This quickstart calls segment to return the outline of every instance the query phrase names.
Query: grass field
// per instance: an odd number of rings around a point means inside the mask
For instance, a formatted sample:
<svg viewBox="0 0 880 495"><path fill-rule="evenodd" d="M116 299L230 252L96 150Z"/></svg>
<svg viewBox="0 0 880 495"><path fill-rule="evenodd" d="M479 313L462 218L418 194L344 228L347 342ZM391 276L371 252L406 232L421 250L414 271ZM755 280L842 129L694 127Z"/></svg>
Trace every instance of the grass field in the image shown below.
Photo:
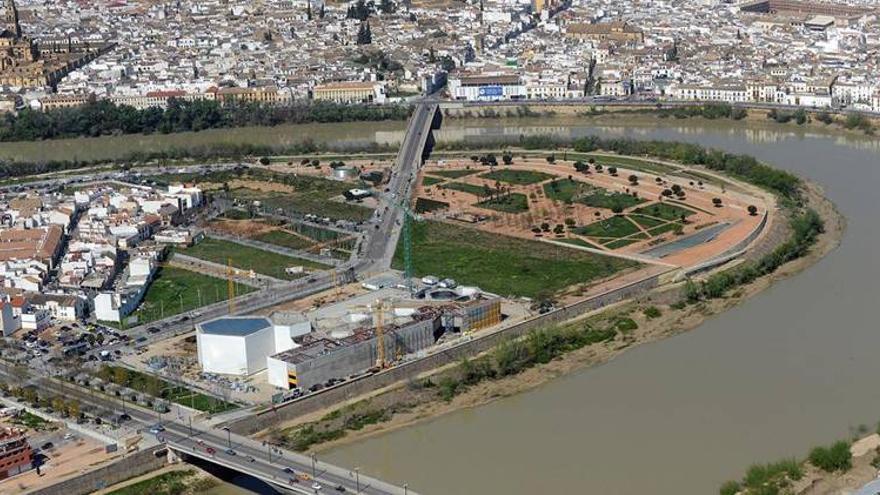
<svg viewBox="0 0 880 495"><path fill-rule="evenodd" d="M187 471L173 471L160 474L154 477L143 480L120 488L107 493L107 495L141 495L145 494L156 495L180 495L189 492L188 484L191 482L195 475L195 471L189 470Z"/></svg>
<svg viewBox="0 0 880 495"><path fill-rule="evenodd" d="M648 229L661 225L666 221L655 218L637 214L631 214L627 216L634 221L642 227Z"/></svg>
<svg viewBox="0 0 880 495"><path fill-rule="evenodd" d="M347 236L349 234L344 234L337 231L314 226L294 223L287 226L287 229L310 238L317 242L325 242L335 240L341 237Z"/></svg>
<svg viewBox="0 0 880 495"><path fill-rule="evenodd" d="M653 236L657 236L662 234L668 232L674 231L681 228L681 224L677 222L671 222L648 230L648 233Z"/></svg>
<svg viewBox="0 0 880 495"><path fill-rule="evenodd" d="M254 236L253 239L259 241L292 249L303 250L311 247L314 243L309 240L281 230L273 230Z"/></svg>
<svg viewBox="0 0 880 495"><path fill-rule="evenodd" d="M484 187L465 183L457 182L448 183L439 187L446 189L464 192L474 195L478 197L482 197L485 194L486 190Z"/></svg>
<svg viewBox="0 0 880 495"><path fill-rule="evenodd" d="M610 249L617 249L631 244L637 242L641 239L630 238L625 239L618 239L605 243L604 246Z"/></svg>
<svg viewBox="0 0 880 495"><path fill-rule="evenodd" d="M429 173L434 176L437 176L445 178L455 179L466 176L474 174L480 171L479 169L460 169L456 170L450 170L430 171Z"/></svg>
<svg viewBox="0 0 880 495"><path fill-rule="evenodd" d="M560 242L577 246L598 249L598 246L579 238L566 238L564 239L556 239Z"/></svg>
<svg viewBox="0 0 880 495"><path fill-rule="evenodd" d="M614 216L605 220L601 220L576 229L573 231L578 234L593 237L606 237L617 238L626 237L641 231L638 227L630 221L625 216Z"/></svg>
<svg viewBox="0 0 880 495"><path fill-rule="evenodd" d="M482 174L480 177L487 180L496 181L517 185L526 185L538 183L556 177L553 175L541 172L525 170L501 169Z"/></svg>
<svg viewBox="0 0 880 495"><path fill-rule="evenodd" d="M596 188L586 183L565 178L566 179L554 180L543 185L543 189L546 197L557 201L570 202L577 197Z"/></svg>
<svg viewBox="0 0 880 495"><path fill-rule="evenodd" d="M695 214L695 212L681 207L665 203L656 203L651 205L635 209L632 213L646 215L663 219L668 221L679 220L682 216L686 217Z"/></svg>
<svg viewBox="0 0 880 495"><path fill-rule="evenodd" d="M416 203L414 209L416 213L425 213L442 209L445 209L449 207L449 203L429 199L419 197L421 198L417 198Z"/></svg>
<svg viewBox="0 0 880 495"><path fill-rule="evenodd" d="M231 265L236 268L247 270L276 278L290 280L303 275L290 275L285 272L286 267L297 266L302 266L313 269L325 269L329 266L303 259L291 257L262 250L219 239L205 238L200 242L188 248L180 250L182 254L224 265L231 259Z"/></svg>
<svg viewBox="0 0 880 495"><path fill-rule="evenodd" d="M588 206L598 208L603 208L613 210L615 206L625 209L643 203L644 199L635 197L631 195L618 192L609 193L604 190L596 190L596 192L579 198L578 201Z"/></svg>
<svg viewBox="0 0 880 495"><path fill-rule="evenodd" d="M528 199L524 194L517 193L513 193L508 195L504 195L499 198L492 198L476 203L474 206L485 208L507 213L521 213L529 210Z"/></svg>
<svg viewBox="0 0 880 495"><path fill-rule="evenodd" d="M455 278L460 284L475 285L487 291L500 294L533 297L546 297L574 284L586 283L636 265L636 263L581 251L566 249L543 242L521 239L483 232L468 228L439 222L428 221L414 224L413 235L414 272L418 276L431 275ZM393 263L396 268L403 268L403 249L399 243Z"/></svg>
<svg viewBox="0 0 880 495"><path fill-rule="evenodd" d="M426 187L432 186L433 185L444 182L446 180L440 178L428 176L424 176L422 180L422 185Z"/></svg>
<svg viewBox="0 0 880 495"><path fill-rule="evenodd" d="M133 314L141 324L193 310L205 305L227 300L227 281L222 279L175 267L166 266L159 268L140 306ZM240 295L254 290L253 288L236 283L236 294Z"/></svg>
<svg viewBox="0 0 880 495"><path fill-rule="evenodd" d="M280 210L288 214L313 214L323 217L340 220L363 221L369 219L374 210L355 203L340 201L329 199L338 195L318 192L288 193L276 193L262 192L244 188L238 188L229 192L233 197L245 201L260 201L264 206L274 210ZM351 187L345 187L346 191Z"/></svg>
<svg viewBox="0 0 880 495"><path fill-rule="evenodd" d="M610 166L622 167L634 170L661 175L665 174L669 174L677 172L677 168L653 161L645 161L623 156L604 156L587 153L589 154L578 155L578 157L583 157L584 161L592 158L599 164L606 168Z"/></svg>

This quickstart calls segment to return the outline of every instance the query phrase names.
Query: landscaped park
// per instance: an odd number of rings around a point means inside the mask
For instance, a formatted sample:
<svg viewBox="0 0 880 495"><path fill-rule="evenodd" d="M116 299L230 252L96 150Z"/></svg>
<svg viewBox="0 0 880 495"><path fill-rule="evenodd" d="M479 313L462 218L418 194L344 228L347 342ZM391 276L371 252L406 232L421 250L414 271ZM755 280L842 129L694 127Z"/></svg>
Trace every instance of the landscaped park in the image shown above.
<svg viewBox="0 0 880 495"><path fill-rule="evenodd" d="M534 154L520 157L506 156L503 164L493 157L447 157L427 163L418 182L415 209L425 217L437 222L494 234L538 241L643 261L652 259L674 266L693 266L725 253L759 229L766 213L774 208L773 198L757 188L669 163L619 156L573 155L561 160L552 155ZM663 245L676 246L660 250Z"/></svg>

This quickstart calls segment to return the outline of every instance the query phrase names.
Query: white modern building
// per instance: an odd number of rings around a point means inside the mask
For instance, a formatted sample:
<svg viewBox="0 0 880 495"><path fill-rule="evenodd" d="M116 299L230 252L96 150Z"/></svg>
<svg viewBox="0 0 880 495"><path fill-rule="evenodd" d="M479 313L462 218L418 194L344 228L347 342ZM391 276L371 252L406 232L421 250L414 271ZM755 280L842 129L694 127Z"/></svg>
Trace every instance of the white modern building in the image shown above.
<svg viewBox="0 0 880 495"><path fill-rule="evenodd" d="M520 77L515 74L503 74L499 75L478 75L453 77L448 79L448 88L452 99L472 101L490 101L523 99L527 97L526 87L522 83Z"/></svg>
<svg viewBox="0 0 880 495"><path fill-rule="evenodd" d="M199 363L203 371L211 373L238 375L250 375L266 369L268 356L289 350L298 346L293 341L293 337L311 332L311 324L306 320L282 320L276 325L266 317L240 317L226 316L196 325L197 346Z"/></svg>

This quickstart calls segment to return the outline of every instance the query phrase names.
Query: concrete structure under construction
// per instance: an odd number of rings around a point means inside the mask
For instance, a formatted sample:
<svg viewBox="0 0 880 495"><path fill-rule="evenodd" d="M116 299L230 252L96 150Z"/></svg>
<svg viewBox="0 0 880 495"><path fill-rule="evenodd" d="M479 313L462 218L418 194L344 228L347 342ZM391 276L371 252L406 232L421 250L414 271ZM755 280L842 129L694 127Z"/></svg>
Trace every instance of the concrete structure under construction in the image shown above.
<svg viewBox="0 0 880 495"><path fill-rule="evenodd" d="M333 379L344 379L364 372L376 366L379 359L379 338L375 327L362 326L342 334L311 333L299 340L300 346L269 357L267 363L269 383L283 389L299 388L307 389L316 385L322 385ZM416 309L401 311L398 315L405 314L409 322L401 324L389 323L383 332L385 362L392 362L431 347L445 330L473 331L497 324L502 318L499 299L478 299L465 303L450 303L439 306L424 306Z"/></svg>

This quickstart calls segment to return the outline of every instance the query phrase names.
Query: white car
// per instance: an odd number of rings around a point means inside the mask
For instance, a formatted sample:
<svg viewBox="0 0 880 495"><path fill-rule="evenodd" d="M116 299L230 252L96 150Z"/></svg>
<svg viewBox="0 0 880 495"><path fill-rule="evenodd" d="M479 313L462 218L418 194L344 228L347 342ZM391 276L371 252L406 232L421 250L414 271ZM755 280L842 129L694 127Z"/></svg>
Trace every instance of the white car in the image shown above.
<svg viewBox="0 0 880 495"><path fill-rule="evenodd" d="M322 487L318 482L314 482L311 487L312 489L317 491L322 489Z"/></svg>

